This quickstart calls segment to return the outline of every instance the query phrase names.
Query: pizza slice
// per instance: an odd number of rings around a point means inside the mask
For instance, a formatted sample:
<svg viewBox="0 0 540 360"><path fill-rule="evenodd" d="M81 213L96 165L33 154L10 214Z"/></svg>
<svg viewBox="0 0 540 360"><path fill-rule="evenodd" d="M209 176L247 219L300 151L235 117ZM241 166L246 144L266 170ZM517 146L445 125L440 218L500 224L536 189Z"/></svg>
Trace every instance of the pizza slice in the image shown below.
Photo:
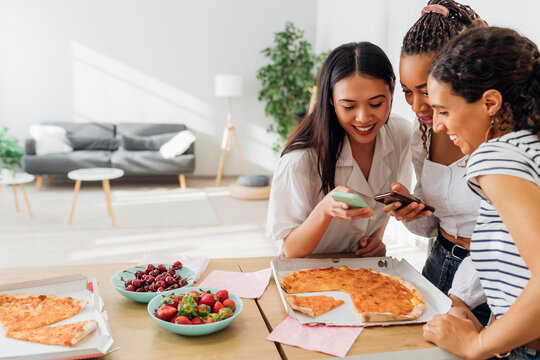
<svg viewBox="0 0 540 360"><path fill-rule="evenodd" d="M76 300L70 297L61 297L53 295L36 295L6 294L0 298L0 321L6 330L19 330L36 328L49 325L71 317L77 314L83 309L87 302L83 300Z"/></svg>
<svg viewBox="0 0 540 360"><path fill-rule="evenodd" d="M34 329L15 330L8 330L5 335L6 337L20 340L33 342L50 345L72 346L87 336L95 330L97 326L96 320L87 320L75 323Z"/></svg>
<svg viewBox="0 0 540 360"><path fill-rule="evenodd" d="M321 295L313 296L298 296L294 295L284 294L286 300L293 310L296 310L312 317L317 317L343 304L345 302L342 300L337 300L332 297L328 296Z"/></svg>

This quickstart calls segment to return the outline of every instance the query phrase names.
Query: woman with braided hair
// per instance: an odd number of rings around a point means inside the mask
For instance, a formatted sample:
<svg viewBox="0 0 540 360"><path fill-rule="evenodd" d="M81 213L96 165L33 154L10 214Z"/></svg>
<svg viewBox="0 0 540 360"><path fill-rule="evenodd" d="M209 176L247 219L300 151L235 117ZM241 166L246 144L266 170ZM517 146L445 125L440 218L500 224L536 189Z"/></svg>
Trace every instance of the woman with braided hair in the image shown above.
<svg viewBox="0 0 540 360"><path fill-rule="evenodd" d="M451 0L432 0L422 9L421 16L405 35L402 46L400 64L400 81L406 100L418 119L412 142L412 155L417 181L413 195L436 209L434 214L424 209L424 205L414 202L402 208L400 203L393 203L385 206L384 210L391 213L399 220L403 220L406 227L415 234L431 238L436 237L422 272L425 277L443 292L452 298L454 307L452 311L459 312L465 317L480 321L479 327L488 323L490 310L482 299L480 283L473 281L459 281L455 289L451 289L455 273L462 262L469 254L469 244L481 200L467 187L465 179L465 155L449 139L445 134L432 132L433 110L428 102L427 83L427 74L432 61L441 49L454 37L466 29L488 26L471 8ZM408 189L400 183L392 183L392 190L405 195L410 195ZM470 308L474 308L472 317ZM457 298L451 293L458 293Z"/></svg>
<svg viewBox="0 0 540 360"><path fill-rule="evenodd" d="M469 359L483 359L493 356L511 359L540 359L540 257L540 94L540 52L534 43L511 29L493 27L473 29L456 37L440 53L432 64L428 80L429 100L434 110L433 129L436 133L444 133L465 154L471 154L467 160L466 179L470 187L482 200L470 247L472 262L479 275L485 296L494 316L490 325L480 330L469 320L447 314L436 316L424 326L424 337L457 356Z"/></svg>

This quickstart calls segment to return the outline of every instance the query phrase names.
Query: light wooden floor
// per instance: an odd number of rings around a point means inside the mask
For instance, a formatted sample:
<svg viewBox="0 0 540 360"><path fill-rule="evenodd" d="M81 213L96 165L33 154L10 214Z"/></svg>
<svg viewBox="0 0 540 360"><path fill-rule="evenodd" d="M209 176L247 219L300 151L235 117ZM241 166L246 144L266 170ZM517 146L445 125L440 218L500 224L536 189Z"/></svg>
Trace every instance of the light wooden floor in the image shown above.
<svg viewBox="0 0 540 360"><path fill-rule="evenodd" d="M187 177L187 191L181 191L175 177L169 179L147 179L143 182L131 179L111 180L112 203L117 225L113 227L107 212L105 197L100 183L83 183L78 197L72 225L67 224L73 198L73 182L56 177L51 185L44 184L37 193L34 184L27 184L26 189L34 217L30 218L19 196L20 211L16 212L11 189L4 187L0 188L0 267L10 267L139 261L144 254L152 253L178 255L204 255L211 258L230 257L271 256L277 253L275 242L265 237L265 223L268 202L231 199L228 187L237 178L225 177L219 186L215 187L215 178L205 177ZM404 257L419 270L425 260L425 251L400 240L404 233L397 223L390 225L387 238L388 254L399 258Z"/></svg>

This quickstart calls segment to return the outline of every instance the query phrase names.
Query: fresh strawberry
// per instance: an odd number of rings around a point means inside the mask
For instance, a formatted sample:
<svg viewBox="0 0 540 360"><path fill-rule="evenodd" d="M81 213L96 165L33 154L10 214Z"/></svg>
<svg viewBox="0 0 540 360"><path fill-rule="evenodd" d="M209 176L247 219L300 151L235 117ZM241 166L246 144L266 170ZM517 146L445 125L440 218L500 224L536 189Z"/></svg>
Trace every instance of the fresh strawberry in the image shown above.
<svg viewBox="0 0 540 360"><path fill-rule="evenodd" d="M177 314L177 309L169 305L163 305L156 311L155 316L159 319L166 321L169 321L171 318Z"/></svg>
<svg viewBox="0 0 540 360"><path fill-rule="evenodd" d="M162 304L167 304L173 307L178 308L178 305L181 300L179 297L175 296L168 296L164 298L163 297Z"/></svg>
<svg viewBox="0 0 540 360"><path fill-rule="evenodd" d="M190 291L185 295L188 296L193 297L197 303L199 302L201 295L200 293L194 290Z"/></svg>
<svg viewBox="0 0 540 360"><path fill-rule="evenodd" d="M180 316L176 316L174 320L174 323L184 325L192 325L192 321L190 320L186 316L178 315Z"/></svg>
<svg viewBox="0 0 540 360"><path fill-rule="evenodd" d="M216 322L220 320L219 315L214 313L215 314L211 314L207 317L206 322L207 323L211 323Z"/></svg>
<svg viewBox="0 0 540 360"><path fill-rule="evenodd" d="M222 308L219 312L218 314L220 319L225 319L233 316L233 311L229 308Z"/></svg>
<svg viewBox="0 0 540 360"><path fill-rule="evenodd" d="M209 305L203 304L201 304L197 306L197 311L199 316L207 316L212 310L212 309Z"/></svg>
<svg viewBox="0 0 540 360"><path fill-rule="evenodd" d="M178 315L183 315L189 317L193 317L198 316L197 311L197 304L191 296L185 296L178 306Z"/></svg>
<svg viewBox="0 0 540 360"><path fill-rule="evenodd" d="M234 311L236 306L235 305L234 301L230 299L225 299L227 300L223 301L223 305L230 308Z"/></svg>
<svg viewBox="0 0 540 360"><path fill-rule="evenodd" d="M207 306L213 307L216 302L213 295L211 294L203 294L199 301L199 305L204 304L209 305Z"/></svg>
<svg viewBox="0 0 540 360"><path fill-rule="evenodd" d="M228 300L228 290L218 290L215 295L219 300L219 301L223 303L227 298Z"/></svg>
<svg viewBox="0 0 540 360"><path fill-rule="evenodd" d="M200 317L194 317L191 321L192 324L195 325L204 324L204 323Z"/></svg>
<svg viewBox="0 0 540 360"><path fill-rule="evenodd" d="M212 312L214 313L218 313L220 310L224 308L224 307L223 303L222 303L218 301L214 304Z"/></svg>

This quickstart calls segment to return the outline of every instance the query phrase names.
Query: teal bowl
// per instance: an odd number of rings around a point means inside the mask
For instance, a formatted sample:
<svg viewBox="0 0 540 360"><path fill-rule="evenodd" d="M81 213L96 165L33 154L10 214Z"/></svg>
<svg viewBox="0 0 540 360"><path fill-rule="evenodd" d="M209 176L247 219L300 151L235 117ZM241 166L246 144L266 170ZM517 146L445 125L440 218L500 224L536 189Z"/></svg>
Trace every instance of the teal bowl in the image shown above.
<svg viewBox="0 0 540 360"><path fill-rule="evenodd" d="M135 292L126 290L122 278L125 280L135 279L134 273L138 270L145 270L148 264L141 264L139 265L133 266L123 269L112 276L111 283L116 290L122 295L131 300L142 303L147 303L155 297L156 295L166 293L164 292ZM188 287L195 281L195 273L190 269L184 266L180 269L176 270L176 273L179 274L182 278L186 279L187 283L184 287L178 289L182 289ZM168 268L173 265L169 264L163 264ZM160 264L155 263L152 265L156 266Z"/></svg>
<svg viewBox="0 0 540 360"><path fill-rule="evenodd" d="M183 294L192 290L199 291L206 290L212 292L213 294L222 289L202 287L184 287L177 289L168 291L161 293L150 301L147 308L150 315L157 323L159 325L167 330L177 334L191 336L198 336L211 334L223 329L232 323L238 316L243 308L243 303L240 298L233 294L229 293L229 299L235 302L236 308L232 317L214 323L195 325L185 325L168 322L157 318L155 314L161 303L162 297L168 296L174 294Z"/></svg>

